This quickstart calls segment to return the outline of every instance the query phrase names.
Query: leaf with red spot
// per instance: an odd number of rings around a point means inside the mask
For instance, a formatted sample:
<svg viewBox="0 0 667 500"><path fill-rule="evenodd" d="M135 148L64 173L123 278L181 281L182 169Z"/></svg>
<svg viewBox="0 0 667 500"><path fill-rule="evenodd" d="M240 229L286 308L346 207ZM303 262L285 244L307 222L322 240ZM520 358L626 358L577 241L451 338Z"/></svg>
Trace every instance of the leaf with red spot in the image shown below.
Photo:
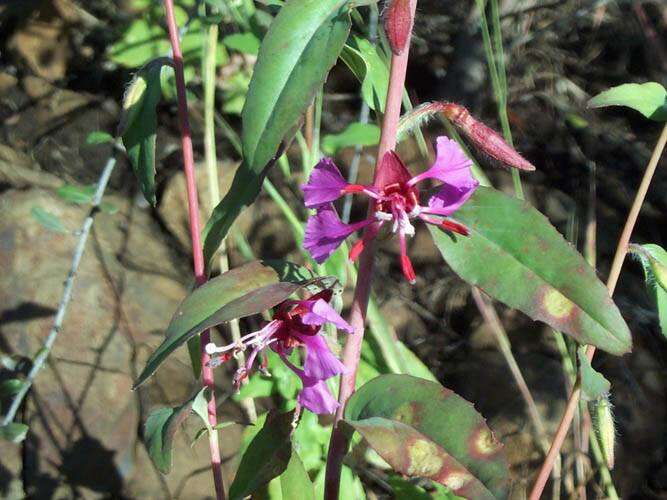
<svg viewBox="0 0 667 500"><path fill-rule="evenodd" d="M448 487L456 494L468 498L483 499L506 498L509 479L508 465L500 443L496 439L483 418L470 403L438 383L407 375L381 375L364 385L349 399L345 413L345 422L361 434L372 448L398 472L411 476L428 478Z"/></svg>
<svg viewBox="0 0 667 500"><path fill-rule="evenodd" d="M429 227L435 243L449 266L464 280L483 289L486 293L510 306L571 336L581 343L591 344L612 354L620 355L632 349L629 329L605 287L583 257L563 237L540 212L526 202L509 196L490 188L479 187L471 198L454 214L454 218L467 226L469 236L450 235L437 228Z"/></svg>

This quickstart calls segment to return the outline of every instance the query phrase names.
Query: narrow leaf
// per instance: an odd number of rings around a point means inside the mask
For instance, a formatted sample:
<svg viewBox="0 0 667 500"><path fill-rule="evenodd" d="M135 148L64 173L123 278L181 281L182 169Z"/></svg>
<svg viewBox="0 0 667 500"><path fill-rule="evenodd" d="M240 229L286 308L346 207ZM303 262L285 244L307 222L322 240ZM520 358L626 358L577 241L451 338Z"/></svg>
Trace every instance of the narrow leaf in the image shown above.
<svg viewBox="0 0 667 500"><path fill-rule="evenodd" d="M208 263L235 220L243 209L253 203L259 193L264 178L275 157L279 156L280 144L290 139L291 132L321 86L343 47L351 26L348 0L289 0L281 9L272 24L261 45L242 114L243 129L242 136L243 162L236 173L229 192L215 209L204 230L204 248L205 258Z"/></svg>
<svg viewBox="0 0 667 500"><path fill-rule="evenodd" d="M95 145L107 143L110 143L114 141L114 139L112 135L106 132L102 131L92 131L86 138L86 144L91 145Z"/></svg>
<svg viewBox="0 0 667 500"><path fill-rule="evenodd" d="M224 45L231 49L244 53L254 55L258 54L260 46L260 41L251 31L246 33L237 33L225 36L223 40Z"/></svg>
<svg viewBox="0 0 667 500"><path fill-rule="evenodd" d="M543 215L527 203L490 188L479 187L469 201L456 212L455 217L469 228L470 236L451 235L435 227L429 226L432 235L445 260L462 279L483 289L486 293L512 307L520 310L532 318L543 322L585 344L592 344L610 353L619 355L631 350L630 332L618 309L594 271L583 258L556 230Z"/></svg>
<svg viewBox="0 0 667 500"><path fill-rule="evenodd" d="M31 214L34 219L44 227L49 230L54 232L61 233L67 233L68 231L63 224L58 216L40 207L36 206L31 209Z"/></svg>
<svg viewBox="0 0 667 500"><path fill-rule="evenodd" d="M332 155L336 154L340 150L349 147L358 145L363 146L372 146L378 144L380 137L380 128L373 124L365 124L356 122L349 125L341 133L337 134L325 135L322 141L322 150L325 154Z"/></svg>
<svg viewBox="0 0 667 500"><path fill-rule="evenodd" d="M192 405L195 398L193 397L182 405L174 408L159 408L151 411L145 423L144 430L144 438L149 455L155 466L158 470L164 474L169 474L172 464L172 449L174 436L179 427L188 417L192 409Z"/></svg>
<svg viewBox="0 0 667 500"><path fill-rule="evenodd" d="M230 500L241 500L266 485L270 481L284 472L287 468L293 454L291 441L292 425L294 411L282 414L272 411L267 417L264 426L255 436L242 457L234 480L230 487L229 494Z"/></svg>
<svg viewBox="0 0 667 500"><path fill-rule="evenodd" d="M125 94L124 99L119 132L143 194L146 199L150 204L155 205L155 158L157 121L156 108L161 96L160 74L163 66L171 64L168 58L160 58L150 62L136 73Z"/></svg>
<svg viewBox="0 0 667 500"><path fill-rule="evenodd" d="M667 339L667 252L660 246L653 244L648 244L642 245L630 244L629 251L638 256L643 266L647 285L657 308L660 327L663 336Z"/></svg>
<svg viewBox="0 0 667 500"><path fill-rule="evenodd" d="M657 121L663 121L667 120L667 92L663 86L655 81L642 84L625 84L614 87L595 96L588 103L588 107L595 108L610 106L625 106L633 109L639 112L647 118Z"/></svg>
<svg viewBox="0 0 667 500"><path fill-rule="evenodd" d="M341 59L348 67L360 82L362 97L371 109L383 112L386 98L389 80L389 69L380 55L376 46L364 38L353 36L341 53Z"/></svg>
<svg viewBox="0 0 667 500"><path fill-rule="evenodd" d="M22 380L16 379L8 379L0 382L0 399L5 398L12 396L20 391L23 384Z"/></svg>
<svg viewBox="0 0 667 500"><path fill-rule="evenodd" d="M56 194L62 199L67 202L79 204L88 204L92 202L96 189L96 185L86 186L78 186L66 184L57 189Z"/></svg>
<svg viewBox="0 0 667 500"><path fill-rule="evenodd" d="M585 353L585 347L581 346L578 350L578 356L581 381L582 399L586 401L594 401L606 396L610 390L610 382L601 374L594 369Z"/></svg>
<svg viewBox="0 0 667 500"><path fill-rule="evenodd" d="M476 412L471 404L438 383L407 375L382 375L364 385L350 398L345 413L345 422L361 433L377 453L400 473L417 477L426 477L446 486L458 495L468 498L490 499L506 497L509 475L508 466L502 450L502 446L495 438L482 417Z"/></svg>
<svg viewBox="0 0 667 500"><path fill-rule="evenodd" d="M209 328L231 320L244 317L264 311L283 301L299 289L321 283L325 286L329 283L326 279L312 277L308 280L301 279L306 271L295 271L296 265L285 265L279 266L274 263L255 261L222 274L196 289L180 303L167 329L163 343L153 352L134 386L136 388L146 381L172 352L191 338Z"/></svg>
<svg viewBox="0 0 667 500"><path fill-rule="evenodd" d="M0 426L0 439L6 440L16 444L24 440L27 434L29 427L25 424L13 422L5 425Z"/></svg>

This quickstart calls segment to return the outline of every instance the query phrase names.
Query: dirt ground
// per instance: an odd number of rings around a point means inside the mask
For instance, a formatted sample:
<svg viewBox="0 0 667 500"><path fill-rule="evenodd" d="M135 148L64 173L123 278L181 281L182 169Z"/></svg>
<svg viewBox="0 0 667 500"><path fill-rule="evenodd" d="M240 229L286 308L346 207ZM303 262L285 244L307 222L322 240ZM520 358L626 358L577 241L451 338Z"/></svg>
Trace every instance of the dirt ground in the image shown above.
<svg viewBox="0 0 667 500"><path fill-rule="evenodd" d="M187 360L183 359L146 393L131 394L130 383L189 284L189 257L175 108L167 103L160 106L158 138L158 206L154 211L143 204L127 161L120 159L107 192L120 211L114 216L100 215L79 281L81 285L67 324L73 333L56 352L47 382L40 379L24 413L39 430L20 447L0 443L0 496L16 497L21 488L34 498L149 496L157 490L176 497L184 491L203 497L211 490L205 467L205 449L197 448L182 459L182 476L166 479L153 471L137 438L150 399L176 403L190 390L187 380ZM122 96L131 71L108 62L107 51L132 16L128 1L19 0L0 3L0 307L0 352L27 354L35 351L48 330L74 243L61 235L43 236L29 212L38 203L78 226L85 212L60 200L52 193L61 183L94 184L111 148L85 145L86 136L93 130L115 131ZM510 120L517 147L538 169L523 179L528 199L581 248L590 204L591 170L595 170L598 274L605 280L621 229L661 125L622 109L588 111L586 99L606 88L626 82L667 81L667 7L659 0L521 2L510 0L502 5L510 100ZM419 280L415 288L403 282L393 246L381 248L374 291L398 335L445 385L476 404L505 443L518 488L529 484L542 459L521 398L492 336L476 308L468 287L446 267L427 235L418 231L410 250ZM594 364L611 382L618 437L614 480L622 499L667 499L667 342L660 331L639 263L628 259L614 297L633 334L634 352L621 358L598 354ZM462 103L491 126L498 128L474 2L420 1L407 85L414 104L441 98ZM496 303L516 357L551 433L565 406L566 386L554 340L546 327ZM239 222L257 256L282 258L299 255L278 211L264 195ZM322 127L329 132L340 131L359 114L358 85L343 64L337 65L327 83ZM667 159L662 159L631 241L667 245L664 216L667 211ZM237 156L221 134L217 145L227 173L222 185L227 185ZM193 104L195 155L202 160L201 107ZM409 141L401 145L400 155L414 166L422 162L415 144ZM512 189L507 171L486 168L496 187ZM563 466L571 481L574 456L569 440ZM361 175L368 175L373 149L362 154ZM428 143L445 131L435 123L425 131ZM223 452L232 459L239 437L232 435ZM222 410L237 419L241 410L228 400ZM352 149L340 154L339 165L349 165ZM274 175L278 187L292 196L280 175ZM197 77L190 85L196 96L201 94ZM232 263L242 263L239 252L231 250ZM590 498L603 498L602 493L590 487ZM228 117L233 126L239 127L239 117Z"/></svg>

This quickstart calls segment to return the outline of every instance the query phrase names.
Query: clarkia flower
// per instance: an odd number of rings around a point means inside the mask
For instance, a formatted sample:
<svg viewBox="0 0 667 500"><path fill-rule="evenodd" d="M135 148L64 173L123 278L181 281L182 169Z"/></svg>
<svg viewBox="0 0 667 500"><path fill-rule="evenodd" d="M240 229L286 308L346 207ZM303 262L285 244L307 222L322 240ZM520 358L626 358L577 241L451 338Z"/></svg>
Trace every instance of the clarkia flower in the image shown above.
<svg viewBox="0 0 667 500"><path fill-rule="evenodd" d="M395 152L390 151L385 154L379 166L373 185L348 184L330 158L323 158L313 170L307 184L302 185L306 207L317 209L309 218L305 232L304 246L318 263L324 262L348 236L360 229L369 227L364 239L357 241L350 251L349 259L354 260L359 256L368 240L375 237L384 223L391 223L391 231L398 234L401 266L404 276L412 283L416 282L412 264L407 254L406 237L415 235L415 229L411 222L416 219L462 235L468 235L468 228L449 217L473 194L478 185L471 173L472 160L467 158L457 143L443 136L437 138L437 155L435 163L427 170L413 177ZM351 224L345 224L340 220L332 203L347 193L362 194L374 199L373 209L367 219ZM420 205L420 194L416 184L429 178L442 183L438 191L429 198L427 205Z"/></svg>
<svg viewBox="0 0 667 500"><path fill-rule="evenodd" d="M264 357L259 369L264 371L266 367L265 351L267 347L277 353L289 368L301 378L303 385L297 399L302 406L317 414L329 414L334 412L338 406L336 399L330 393L326 385L326 380L346 371L345 367L331 352L325 340L319 333L324 323L331 323L339 329L352 334L353 329L329 304L333 291L327 289L305 300L287 300L278 305L271 321L258 331L250 333L242 337L239 342L220 347L212 343L206 344L206 352L213 357L211 364L216 366L228 360L237 352L251 349L245 365L237 370L233 381L238 389L242 381L247 378L258 356ZM294 348L305 348L305 359L302 368L295 366L288 358Z"/></svg>

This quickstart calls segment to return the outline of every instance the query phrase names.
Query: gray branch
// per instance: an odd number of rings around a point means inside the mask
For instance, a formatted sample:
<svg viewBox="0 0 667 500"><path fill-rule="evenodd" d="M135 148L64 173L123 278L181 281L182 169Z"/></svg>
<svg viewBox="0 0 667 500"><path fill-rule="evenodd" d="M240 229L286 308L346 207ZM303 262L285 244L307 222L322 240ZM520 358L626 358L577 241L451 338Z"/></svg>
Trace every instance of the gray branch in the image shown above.
<svg viewBox="0 0 667 500"><path fill-rule="evenodd" d="M13 421L22 402L32 385L35 378L45 363L61 328L71 298L74 281L86 244L93 222L95 215L99 209L100 204L110 176L115 166L119 147L115 144L113 153L107 162L98 181L97 186L92 202L92 206L78 234L79 238L72 260L70 269L64 285L64 289L52 327L42 347L36 356L33 364L19 392L15 395L11 405L2 422L2 426L7 425Z"/></svg>

